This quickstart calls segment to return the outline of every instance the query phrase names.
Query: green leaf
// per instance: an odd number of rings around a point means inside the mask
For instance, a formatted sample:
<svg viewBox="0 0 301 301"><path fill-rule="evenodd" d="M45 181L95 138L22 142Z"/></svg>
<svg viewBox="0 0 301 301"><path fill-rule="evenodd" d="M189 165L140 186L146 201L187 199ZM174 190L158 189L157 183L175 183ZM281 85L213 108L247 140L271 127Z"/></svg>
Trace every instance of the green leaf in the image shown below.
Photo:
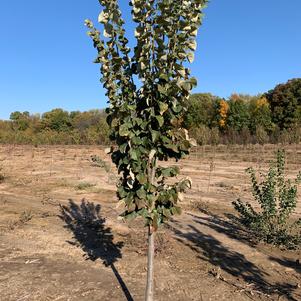
<svg viewBox="0 0 301 301"><path fill-rule="evenodd" d="M165 208L163 208L163 215L168 218L171 216L171 213L169 209Z"/></svg>
<svg viewBox="0 0 301 301"><path fill-rule="evenodd" d="M127 211L126 212L120 215L120 216L129 221L135 219L137 217L137 213L135 211L131 212Z"/></svg>
<svg viewBox="0 0 301 301"><path fill-rule="evenodd" d="M156 116L156 118L158 122L160 127L162 127L164 123L164 118L161 116Z"/></svg>
<svg viewBox="0 0 301 301"><path fill-rule="evenodd" d="M156 200L155 196L152 194L147 194L146 199L147 205L150 209L153 205L153 204Z"/></svg>
<svg viewBox="0 0 301 301"><path fill-rule="evenodd" d="M136 137L138 136L134 137L131 139L132 145L132 146L135 145L141 145L142 144L142 140L138 137Z"/></svg>
<svg viewBox="0 0 301 301"><path fill-rule="evenodd" d="M128 136L130 132L128 128L127 124L122 124L119 129L119 135L122 136Z"/></svg>
<svg viewBox="0 0 301 301"><path fill-rule="evenodd" d="M188 81L182 81L180 84L181 88L186 91L189 92L192 90L192 86L190 82Z"/></svg>
<svg viewBox="0 0 301 301"><path fill-rule="evenodd" d="M121 145L120 144L119 149L121 153L125 153L128 146L128 143L125 143Z"/></svg>
<svg viewBox="0 0 301 301"><path fill-rule="evenodd" d="M167 91L166 87L161 86L163 85L158 85L158 90L161 94L166 95L167 95Z"/></svg>
<svg viewBox="0 0 301 301"><path fill-rule="evenodd" d="M156 142L158 139L160 135L160 133L161 132L152 130L151 133L152 138L152 142Z"/></svg>
<svg viewBox="0 0 301 301"><path fill-rule="evenodd" d="M145 192L143 185L136 193L139 198L145 200L146 198L146 190Z"/></svg>
<svg viewBox="0 0 301 301"><path fill-rule="evenodd" d="M128 211L131 212L135 211L136 207L136 205L132 200L131 202L128 206Z"/></svg>
<svg viewBox="0 0 301 301"><path fill-rule="evenodd" d="M179 152L177 145L173 144L165 144L164 146L168 149L169 149L177 153Z"/></svg>
<svg viewBox="0 0 301 301"><path fill-rule="evenodd" d="M145 208L143 208L137 212L138 214L146 219L149 219L150 217L150 215L147 209ZM146 203L142 200L139 201L142 202L145 207Z"/></svg>
<svg viewBox="0 0 301 301"><path fill-rule="evenodd" d="M128 194L124 189L124 187L123 186L119 186L117 190L120 200L121 199L125 198Z"/></svg>
<svg viewBox="0 0 301 301"><path fill-rule="evenodd" d="M180 113L183 109L184 108L180 105L175 105L177 106L173 106L173 108L172 108L175 113ZM189 88L191 87L190 85Z"/></svg>
<svg viewBox="0 0 301 301"><path fill-rule="evenodd" d="M169 106L168 105L167 103L159 102L160 114L161 115L162 115L167 111Z"/></svg>
<svg viewBox="0 0 301 301"><path fill-rule="evenodd" d="M173 177L178 175L179 173L179 168L177 167L170 167L166 168L162 168L161 170L161 174L165 177Z"/></svg>
<svg viewBox="0 0 301 301"><path fill-rule="evenodd" d="M136 105L129 105L128 103L127 107L128 109L134 111L136 109Z"/></svg>
<svg viewBox="0 0 301 301"><path fill-rule="evenodd" d="M189 80L193 87L196 87L197 85L197 79L195 77L191 77L193 78L189 78L191 79Z"/></svg>
<svg viewBox="0 0 301 301"><path fill-rule="evenodd" d="M171 209L171 213L174 215L180 215L182 213L182 209L179 207L172 207Z"/></svg>
<svg viewBox="0 0 301 301"><path fill-rule="evenodd" d="M138 159L138 151L134 149L131 149L129 152L131 159L137 161Z"/></svg>
<svg viewBox="0 0 301 301"><path fill-rule="evenodd" d="M133 122L139 126L142 124L143 120L140 118L135 118L134 117ZM135 110L137 108L135 105Z"/></svg>
<svg viewBox="0 0 301 301"><path fill-rule="evenodd" d="M142 184L142 185L147 183L147 178L145 174L138 174L137 177L136 177L140 184Z"/></svg>

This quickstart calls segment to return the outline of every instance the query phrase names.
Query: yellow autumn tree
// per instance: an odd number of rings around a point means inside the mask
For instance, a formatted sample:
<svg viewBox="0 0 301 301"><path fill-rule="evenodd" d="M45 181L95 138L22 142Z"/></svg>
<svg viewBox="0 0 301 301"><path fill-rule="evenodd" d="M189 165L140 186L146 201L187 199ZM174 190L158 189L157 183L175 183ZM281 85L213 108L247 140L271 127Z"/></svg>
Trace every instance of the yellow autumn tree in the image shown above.
<svg viewBox="0 0 301 301"><path fill-rule="evenodd" d="M256 128L258 127L262 127L265 131L269 132L273 130L274 126L272 120L272 115L269 102L265 96L263 96L258 98L250 103L250 128L253 133L256 133Z"/></svg>
<svg viewBox="0 0 301 301"><path fill-rule="evenodd" d="M221 128L225 128L226 124L226 122L229 110L229 105L227 101L223 100L220 101L219 110L219 125Z"/></svg>
<svg viewBox="0 0 301 301"><path fill-rule="evenodd" d="M259 110L265 107L269 107L269 104L267 98L263 96L263 97L257 99L256 102L256 110Z"/></svg>

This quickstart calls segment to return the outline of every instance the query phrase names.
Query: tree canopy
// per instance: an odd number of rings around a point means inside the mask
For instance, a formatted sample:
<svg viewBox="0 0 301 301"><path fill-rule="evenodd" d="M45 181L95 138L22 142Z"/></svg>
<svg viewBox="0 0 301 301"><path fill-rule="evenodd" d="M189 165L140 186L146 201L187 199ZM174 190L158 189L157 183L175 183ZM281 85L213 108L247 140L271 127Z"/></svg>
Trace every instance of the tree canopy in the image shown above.
<svg viewBox="0 0 301 301"><path fill-rule="evenodd" d="M277 85L274 89L269 91L265 95L270 105L272 113L272 119L274 123L278 125L282 129L287 129L297 124L301 124L301 78L297 78L288 81L287 83Z"/></svg>

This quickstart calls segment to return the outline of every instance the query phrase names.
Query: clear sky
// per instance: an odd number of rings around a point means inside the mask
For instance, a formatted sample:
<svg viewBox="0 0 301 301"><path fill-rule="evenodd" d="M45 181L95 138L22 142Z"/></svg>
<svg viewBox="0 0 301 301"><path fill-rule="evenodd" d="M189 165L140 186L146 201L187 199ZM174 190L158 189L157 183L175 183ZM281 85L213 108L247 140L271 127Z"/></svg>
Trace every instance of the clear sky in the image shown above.
<svg viewBox="0 0 301 301"><path fill-rule="evenodd" d="M49 1L33 0L18 0L10 1L0 0L0 118L9 118L10 112L17 110L39 113L59 107L69 110L86 110L106 107L106 100L103 89L99 82L99 66L91 63L97 54L86 34L86 29L83 24L86 18L97 19L100 8L97 0L53 0ZM255 94L267 91L279 83L295 77L301 77L301 0L289 0L285 1L275 0L212 0L207 9L203 27L199 33L196 60L192 68L193 73L198 79L199 85L193 92L209 92L226 98L233 92ZM126 21L130 21L130 10L127 0L120 0ZM133 42L134 25L128 23L126 28L129 38Z"/></svg>

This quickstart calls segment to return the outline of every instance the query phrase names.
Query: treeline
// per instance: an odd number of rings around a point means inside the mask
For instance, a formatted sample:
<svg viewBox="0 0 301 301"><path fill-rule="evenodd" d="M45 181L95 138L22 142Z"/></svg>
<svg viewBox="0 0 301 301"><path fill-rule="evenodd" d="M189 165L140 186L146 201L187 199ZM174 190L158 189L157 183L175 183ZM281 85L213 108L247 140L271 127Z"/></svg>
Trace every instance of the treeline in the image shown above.
<svg viewBox="0 0 301 301"><path fill-rule="evenodd" d="M188 102L186 115L183 122L200 145L207 144L244 144L257 143L261 144L270 143L299 143L301 140L301 79L293 79L284 84L279 84L272 90L260 95L254 96L238 94L233 94L228 99L224 99L208 94L196 94L191 97Z"/></svg>
<svg viewBox="0 0 301 301"><path fill-rule="evenodd" d="M75 111L70 113L61 109L55 109L42 115L38 114L31 115L29 112L13 112L10 116L10 121L0 121L0 143L19 144L32 144L36 145L43 144L109 144L109 128L106 122L106 113L102 110L93 110L86 112Z"/></svg>
<svg viewBox="0 0 301 301"><path fill-rule="evenodd" d="M209 93L195 94L191 96L187 103L187 110L183 119L183 124L190 132L191 136L195 138L200 145L209 144L243 144L258 143L262 144L269 143L299 143L301 139L301 79L293 79L284 84L277 85L274 89L260 95L254 96L238 94L233 94L227 99L220 98ZM109 144L109 130L106 120L106 113L102 110L93 110L86 112L68 112L61 109L55 109L41 115L37 114L32 115L28 112L12 112L9 121L0 121L0 143L21 144Z"/></svg>

